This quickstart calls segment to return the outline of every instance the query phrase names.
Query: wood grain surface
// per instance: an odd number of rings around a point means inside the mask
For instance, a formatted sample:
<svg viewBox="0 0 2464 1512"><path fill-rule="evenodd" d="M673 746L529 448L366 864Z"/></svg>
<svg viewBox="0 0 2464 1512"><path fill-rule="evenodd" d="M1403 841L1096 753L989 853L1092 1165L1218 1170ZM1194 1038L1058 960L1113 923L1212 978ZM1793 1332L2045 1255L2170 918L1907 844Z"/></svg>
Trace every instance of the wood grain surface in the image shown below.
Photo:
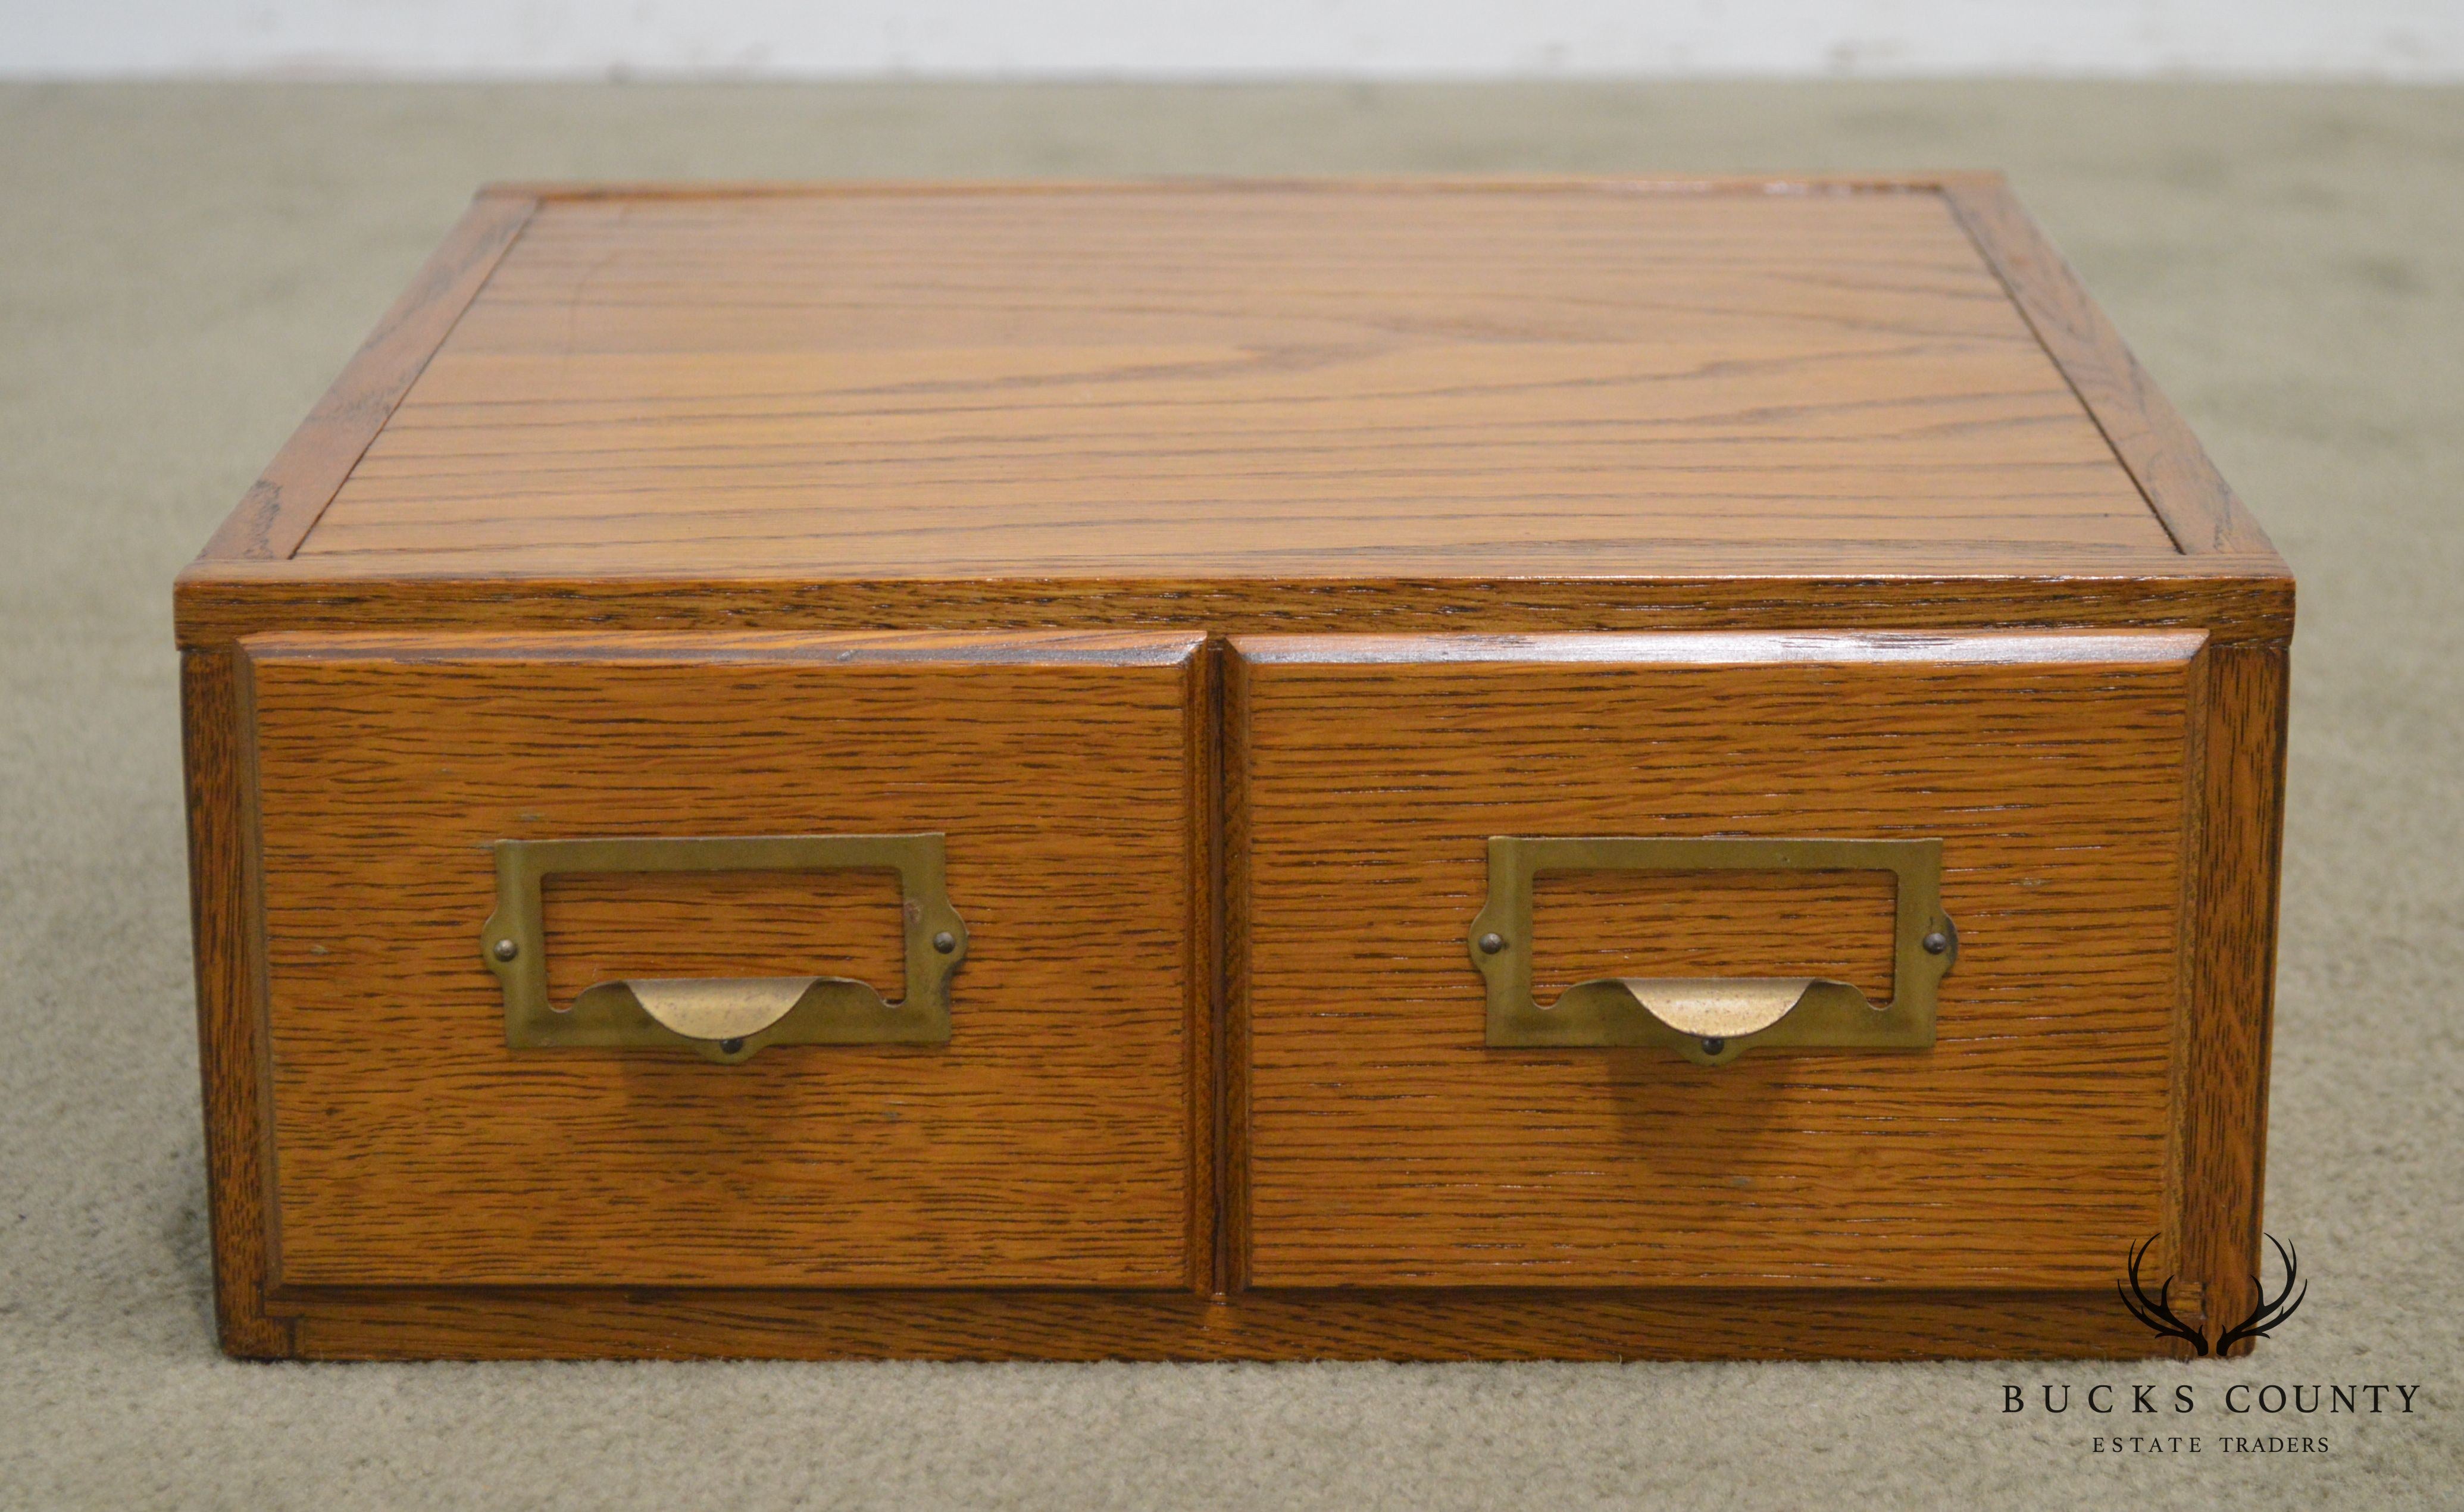
<svg viewBox="0 0 2464 1512"><path fill-rule="evenodd" d="M275 1220L265 999L260 840L255 827L253 726L247 683L235 653L189 653L182 657L183 731L203 1110L217 1335L224 1349L238 1356L277 1357L292 1353L296 1337L290 1322L268 1315Z"/></svg>
<svg viewBox="0 0 2464 1512"><path fill-rule="evenodd" d="M970 193L549 202L539 208L300 547L303 556L385 557L407 569L787 568L837 576L1511 572L1627 572L1694 561L1746 568L1817 546L1832 563L1878 570L2028 558L2090 568L2173 555L2162 527L1938 193L1638 194L1566 189L1451 194L1368 187L1168 194L1122 187L1026 196Z"/></svg>
<svg viewBox="0 0 2464 1512"><path fill-rule="evenodd" d="M1399 1284L2083 1286L2109 1276L2130 1244L2171 1226L2166 1207L2186 800L2189 673L2199 637L1994 637L1973 647L1853 638L1674 637L1668 648L1571 636L1473 644L1468 661L1397 638L1369 651L1341 638L1238 640L1237 764L1246 857L1240 1011L1246 1020L1247 1280L1257 1287ZM1492 835L1941 836L1945 905L1962 929L1963 956L1941 991L1938 1045L1924 1054L1757 1055L1713 1072L1649 1051L1500 1052L1485 1047L1482 980L1465 956L1465 926L1485 896L1485 837ZM1692 921L1702 929L1752 930L1715 893Z"/></svg>
<svg viewBox="0 0 2464 1512"><path fill-rule="evenodd" d="M263 832L280 1280L287 1284L1190 1284L1191 1039L1206 1022L1193 937L1194 638L1150 638L1097 660L1088 638L1063 639L1044 660L1015 643L966 649L815 637L800 645L633 644L623 653L533 646L251 644ZM950 897L971 929L947 1046L778 1046L741 1066L715 1066L681 1051L514 1052L505 1047L501 993L478 954L478 927L494 906L495 838L945 831Z"/></svg>
<svg viewBox="0 0 2464 1512"><path fill-rule="evenodd" d="M2013 563L2009 575L1841 577L1809 551L1795 575L1670 575L1653 579L1126 579L1074 581L1030 577L866 581L774 576L471 576L351 569L376 559L325 558L284 562L202 561L183 573L175 598L182 648L217 648L247 633L484 630L511 634L630 630L681 632L1180 630L1201 627L1215 635L1325 632L1760 630L2199 629L2218 643L2279 644L2291 633L2294 585L2280 563L2255 568L2243 559L2178 557L2179 572L2084 577Z"/></svg>
<svg viewBox="0 0 2464 1512"><path fill-rule="evenodd" d="M2184 1206L2182 1274L2204 1287L2211 1333L2241 1320L2255 1300L2254 1282L2261 1268L2261 1234L2283 811L2289 675L2288 652L2211 647L2203 655L2194 738L2199 746L2199 780L2193 796L2197 820L2182 950L2186 1002L2180 1143Z"/></svg>

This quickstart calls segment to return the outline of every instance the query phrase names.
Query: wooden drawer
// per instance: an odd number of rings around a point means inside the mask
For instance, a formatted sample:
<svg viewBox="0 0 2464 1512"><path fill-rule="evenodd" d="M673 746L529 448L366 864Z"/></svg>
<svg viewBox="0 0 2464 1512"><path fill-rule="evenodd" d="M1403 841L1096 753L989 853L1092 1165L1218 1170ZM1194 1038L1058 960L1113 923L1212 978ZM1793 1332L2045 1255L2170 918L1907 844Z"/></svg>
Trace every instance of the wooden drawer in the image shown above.
<svg viewBox="0 0 2464 1512"><path fill-rule="evenodd" d="M286 1285L1186 1285L1192 1262L1196 966L1196 640L1178 635L363 638L272 635L246 643L263 874L276 1276ZM966 931L943 1043L776 1043L733 1065L681 1048L509 1047L508 1005L479 931L500 903L496 842L613 837L824 836L883 832L939 835L948 900ZM846 975L897 999L910 951L895 879L856 869L643 873L621 869L548 879L543 901L545 983L558 1011L605 978Z"/></svg>
<svg viewBox="0 0 2464 1512"><path fill-rule="evenodd" d="M1246 1277L1251 1285L2086 1288L2107 1280L2133 1244L2171 1229L2176 1039L2181 1027L2189 716L2200 634L1676 635L1252 637L1235 641L1233 787L1241 1020L1245 1028ZM1503 1048L1487 1041L1481 937L1508 960L1537 939L1540 1003L1580 977L1832 977L1893 997L1895 897L1917 874L1840 869L1564 873L1541 878L1528 931L1485 914L1495 837L1687 837L1939 842L1939 897L1959 940L1955 968L1939 979L1932 1043L1924 1048L1751 1049L1726 1064L1698 1065L1664 1047Z"/></svg>

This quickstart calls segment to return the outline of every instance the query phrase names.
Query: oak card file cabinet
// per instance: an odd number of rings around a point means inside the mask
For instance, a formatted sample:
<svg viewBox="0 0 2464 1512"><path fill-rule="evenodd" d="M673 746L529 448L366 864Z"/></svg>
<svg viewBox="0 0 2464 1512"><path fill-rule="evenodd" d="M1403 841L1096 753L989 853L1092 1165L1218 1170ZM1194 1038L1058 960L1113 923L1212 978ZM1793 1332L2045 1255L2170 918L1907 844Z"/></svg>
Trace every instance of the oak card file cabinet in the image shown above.
<svg viewBox="0 0 2464 1512"><path fill-rule="evenodd" d="M2237 1315L2256 1263L2292 581L2280 560L1997 179L490 188L177 586L220 1337L248 1356L1560 1357L2158 1353L2112 1287L2136 1244L2188 1317Z"/></svg>

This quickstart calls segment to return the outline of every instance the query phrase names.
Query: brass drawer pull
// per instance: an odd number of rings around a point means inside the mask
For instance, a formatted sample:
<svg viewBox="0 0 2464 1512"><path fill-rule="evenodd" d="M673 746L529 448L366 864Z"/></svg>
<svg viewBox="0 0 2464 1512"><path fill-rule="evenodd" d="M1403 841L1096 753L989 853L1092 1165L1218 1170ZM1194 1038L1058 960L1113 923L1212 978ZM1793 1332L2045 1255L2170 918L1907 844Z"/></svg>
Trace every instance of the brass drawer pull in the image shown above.
<svg viewBox="0 0 2464 1512"><path fill-rule="evenodd" d="M1936 988L1957 959L1957 928L1940 906L1942 843L1938 840L1800 840L1492 837L1488 843L1489 892L1469 934L1470 955L1486 981L1486 1043L1493 1047L1657 1047L1674 1050L1698 1065L1726 1065L1749 1049L1926 1050L1935 1042ZM1816 978L1599 978L1572 985L1550 1006L1533 997L1531 947L1533 879L1545 871L1888 870L1897 880L1893 989L1889 1002L1876 1006L1854 984Z"/></svg>
<svg viewBox="0 0 2464 1512"><path fill-rule="evenodd" d="M498 904L482 930L482 958L503 982L508 1045L516 1049L689 1046L715 1063L738 1063L773 1044L946 1043L951 1034L948 984L967 947L965 927L946 898L943 834L922 834L496 841ZM898 874L903 899L905 986L900 1001L887 1002L869 983L847 977L643 978L597 983L578 995L569 1010L556 1010L548 994L542 910L543 879L559 873L883 870Z"/></svg>

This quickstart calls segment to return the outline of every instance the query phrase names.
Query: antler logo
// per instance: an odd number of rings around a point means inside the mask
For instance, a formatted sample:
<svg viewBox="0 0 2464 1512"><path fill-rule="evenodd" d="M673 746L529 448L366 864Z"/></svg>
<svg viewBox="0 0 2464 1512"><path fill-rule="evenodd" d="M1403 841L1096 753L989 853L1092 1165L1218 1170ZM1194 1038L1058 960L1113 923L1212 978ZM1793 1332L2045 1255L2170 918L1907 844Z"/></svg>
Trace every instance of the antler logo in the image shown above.
<svg viewBox="0 0 2464 1512"><path fill-rule="evenodd" d="M2130 1253L2127 1284L2117 1281L2117 1293L2133 1315L2160 1335L2183 1339L2190 1344L2197 1357L2223 1356L2235 1343L2266 1336L2293 1315L2306 1296L2306 1282L2302 1282L2299 1296L2293 1293L2298 1277L2298 1253L2266 1235L2284 1269L2283 1286L2273 1300L2267 1297L2259 1277L2251 1277L2253 1288L2259 1301L2248 1316L2221 1333L2211 1346L2201 1330L2178 1317L2169 1306L2169 1291L2175 1278L2167 1277L2152 1298L2145 1289L2140 1274L2144 1255L2156 1240L2153 1235Z"/></svg>

